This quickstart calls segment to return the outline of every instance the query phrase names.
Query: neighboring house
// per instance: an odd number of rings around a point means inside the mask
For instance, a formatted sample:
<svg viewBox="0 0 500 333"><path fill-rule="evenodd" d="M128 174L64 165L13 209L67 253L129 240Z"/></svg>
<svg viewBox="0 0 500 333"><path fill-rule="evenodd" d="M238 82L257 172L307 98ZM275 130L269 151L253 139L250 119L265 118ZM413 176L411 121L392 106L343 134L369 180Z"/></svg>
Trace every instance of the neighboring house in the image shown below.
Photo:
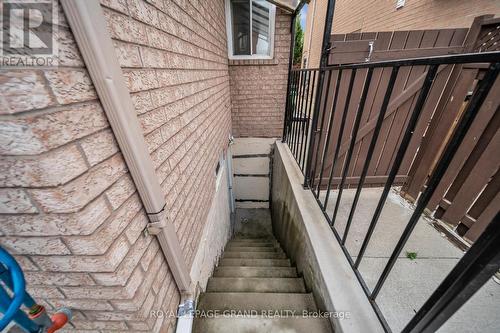
<svg viewBox="0 0 500 333"><path fill-rule="evenodd" d="M470 27L475 17L484 14L500 14L500 2L495 0L463 0L449 1L427 0L396 0L374 1L369 2L361 0L337 0L333 20L332 34L409 30L417 30L455 28L466 28ZM318 67L324 27L324 21L327 1L311 0L308 6L303 55L303 64L307 63L307 68L313 68Z"/></svg>
<svg viewBox="0 0 500 333"><path fill-rule="evenodd" d="M0 112L0 243L15 255L24 270L31 294L51 311L60 306L72 307L74 314L72 331L93 332L99 330L172 332L176 318L165 311L175 313L181 298L176 273L164 255L162 239L146 229L149 222L159 222L160 227L168 225L166 232L181 255L176 256L180 270L191 277L191 288L203 288L230 234L230 180L228 166L231 136L248 138L268 149L273 139L281 136L285 106L291 15L264 1L211 0L185 1L101 0L100 4L89 0L56 2L58 58L52 66L2 66L0 73L0 90L2 101ZM85 18L106 28L93 35L103 46L112 45L115 51L106 53L108 61L101 69L118 68L110 78L98 72L99 64L89 65L89 59L101 50L90 45L91 26L75 28L75 17L86 15L74 6L99 8ZM125 142L131 134L109 115L126 114L131 131L141 134L136 148ZM152 211L151 193L161 194L155 200L167 206ZM266 188L263 197L252 200L268 206L270 191ZM117 97L108 93L121 84L127 92ZM149 166L149 184L143 183L140 174ZM163 316L150 316L150 310L163 310ZM110 88L102 83L107 80L116 84ZM71 6L73 19L69 21L68 10ZM269 172L267 168L264 172L269 185ZM255 20L248 20L252 9ZM241 173L256 174L251 169Z"/></svg>

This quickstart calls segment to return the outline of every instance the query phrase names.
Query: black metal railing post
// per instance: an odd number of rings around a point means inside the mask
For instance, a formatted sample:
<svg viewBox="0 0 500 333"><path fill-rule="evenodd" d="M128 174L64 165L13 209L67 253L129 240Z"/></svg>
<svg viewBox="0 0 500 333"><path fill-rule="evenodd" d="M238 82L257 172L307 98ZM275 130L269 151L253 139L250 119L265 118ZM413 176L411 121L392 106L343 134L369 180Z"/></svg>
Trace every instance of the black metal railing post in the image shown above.
<svg viewBox="0 0 500 333"><path fill-rule="evenodd" d="M342 78L342 70L338 70L338 73L336 83L335 90L332 102L332 108L331 106L329 121L324 145L320 171L318 183L315 196L318 198L320 193L325 164L328 152L332 133L333 123L339 91L340 86ZM325 108L324 113L326 113L326 101L325 104ZM315 176L313 173L313 177Z"/></svg>
<svg viewBox="0 0 500 333"><path fill-rule="evenodd" d="M290 75L286 139L291 152L305 177L309 175L309 187L327 221L332 227L332 231L385 331L392 331L376 301L379 293L434 192L451 163L482 106L490 107L490 100L495 92L491 90L500 72L500 52L485 52L474 54L466 54L329 66L317 69L292 70ZM375 229L395 179L413 141L418 139L413 133L422 120L422 114L432 90L437 89L433 83L439 72L439 66L453 64L490 64L485 74L479 81L421 194L418 199L413 212L373 289L368 287L359 267ZM394 86L397 82L400 67L426 66L427 70L419 92L415 94L415 104L409 115L380 197L363 240L360 251L353 256L346 246L346 241L376 147L388 110ZM500 235L493 236L500 228L497 215L493 227L488 227L468 252L405 328L404 333L434 332L497 270L500 264ZM352 159L361 157L353 155L365 108L371 95L372 87L376 87L373 94L379 94L382 99L378 114L374 117L366 154L362 156L364 160L356 192L342 237L333 225L336 220L342 193ZM349 140L342 168L340 183L332 218L326 211L331 184L342 138ZM370 84L375 69L392 70L387 85ZM480 239L498 238L488 244L488 249L479 254L473 254ZM314 84L315 74L328 75L328 84L318 91ZM325 203L320 198L324 171L330 173ZM362 74L367 69L360 96L351 92ZM321 122L319 129L306 123L311 119L311 111ZM355 117L350 136L343 131L351 126L350 120ZM315 131L321 132L318 143L314 145ZM348 114L357 102L356 112L351 118ZM337 140L335 147L331 149L333 131ZM329 87L332 80L336 81L335 89ZM304 161L305 155L315 161ZM331 77L334 71L338 72L336 78ZM326 171L327 165L331 165L333 169ZM345 96L339 96L345 87ZM319 180L316 184L316 173L319 173ZM350 72L349 78L345 77L346 71ZM345 104L339 103L345 97ZM315 106L312 110L313 97ZM328 150L333 150L331 157ZM452 282L458 279L458 284Z"/></svg>
<svg viewBox="0 0 500 333"><path fill-rule="evenodd" d="M309 73L308 83L307 88L308 92L306 100L306 107L305 116L306 120L304 126L305 131L303 141L302 150L300 158L301 163L301 170L304 171L305 165L305 160L307 152L308 142L310 142L309 138L312 131L310 127L310 121L312 101L313 99L314 85L316 74L315 69ZM312 82L312 87L311 85Z"/></svg>
<svg viewBox="0 0 500 333"><path fill-rule="evenodd" d="M291 82L292 82L291 77L293 65L293 60L295 40L295 24L297 16L295 13L292 16L290 31L291 32L289 58L288 68L287 87L286 103L285 110L285 116L283 128L282 141L286 143L287 133L289 130L287 121L290 116L290 104Z"/></svg>
<svg viewBox="0 0 500 333"><path fill-rule="evenodd" d="M378 126L374 129L373 140L373 149L376 142L379 134L392 93L400 67L396 66L392 68L392 70L388 85L381 108L379 117L377 121ZM338 211L347 174L349 167L350 162L354 148L356 137L352 137L350 143L343 171L341 181L339 187L334 210L332 217L332 226L335 222ZM371 156L367 157L366 164L371 160ZM357 125L359 126L359 122ZM370 148L372 147L370 144Z"/></svg>
<svg viewBox="0 0 500 333"><path fill-rule="evenodd" d="M318 83L315 95L315 105L311 125L311 137L307 153L306 166L304 176L304 187L309 187L310 183L311 161L312 161L313 149L315 143L317 128L318 116L321 105L321 98L325 73L325 68L327 65L329 53L331 46L330 37L332 29L333 19L335 7L335 0L328 0L327 11L325 21L322 44L322 49L318 77Z"/></svg>
<svg viewBox="0 0 500 333"><path fill-rule="evenodd" d="M343 111L336 145L334 155L332 161L332 165L330 171L328 184L326 193L323 205L323 209L326 210L329 198L334 172L340 149L342 138L344 134L344 129L351 100L351 96L353 89L353 87L357 72L355 68L351 72L347 93L346 100L344 106L344 111ZM332 218L332 226L334 222L334 218Z"/></svg>
<svg viewBox="0 0 500 333"><path fill-rule="evenodd" d="M413 213L402 235L392 253L389 260L384 269L371 294L371 298L375 299L394 265L398 257L431 198L436 188L440 182L472 123L485 99L496 79L500 70L500 63L491 64L488 71L480 82L476 91L473 95L456 128L429 180L425 189L420 196Z"/></svg>
<svg viewBox="0 0 500 333"><path fill-rule="evenodd" d="M316 169L318 163L318 159L321 142L324 125L325 118L326 114L326 109L328 101L328 96L331 83L332 75L333 71L329 71L327 83L324 89L325 93L321 115L321 120L319 124L319 131L318 136L319 140L316 145L316 151L314 155L314 164L311 165L310 178L310 187L313 189L315 185ZM311 136L315 133L311 127ZM318 96L315 98L322 98L322 96ZM314 194L314 189L313 192Z"/></svg>
<svg viewBox="0 0 500 333"><path fill-rule="evenodd" d="M500 269L500 213L497 214L477 240L452 270L402 331L404 333L430 333L435 332L463 305Z"/></svg>
<svg viewBox="0 0 500 333"><path fill-rule="evenodd" d="M377 207L375 211L364 241L361 248L358 258L356 266L358 266L367 246L390 190L403 159L411 139L421 112L436 75L438 69L438 65L432 65L428 71L414 109L406 129L402 140L394 161ZM342 244L345 244L362 188L366 176L366 172L360 179L347 221L342 240Z"/></svg>

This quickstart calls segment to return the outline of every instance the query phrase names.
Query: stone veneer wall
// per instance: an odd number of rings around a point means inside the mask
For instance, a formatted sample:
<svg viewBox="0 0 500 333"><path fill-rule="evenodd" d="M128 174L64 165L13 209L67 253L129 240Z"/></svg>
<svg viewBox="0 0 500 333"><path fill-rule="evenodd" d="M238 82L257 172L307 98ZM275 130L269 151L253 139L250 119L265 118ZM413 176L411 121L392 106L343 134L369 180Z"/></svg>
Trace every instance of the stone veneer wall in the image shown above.
<svg viewBox="0 0 500 333"><path fill-rule="evenodd" d="M0 112L0 244L16 255L24 270L31 294L51 311L60 306L73 308L74 318L67 332L112 332L119 331L172 332L175 326L175 318L155 318L150 315L151 310L175 311L179 302L179 294L156 238L143 233L148 219L70 30L59 5L59 67L5 67L0 70L0 92L2 104ZM128 86L165 196L169 218L174 222L187 264L191 268L215 192L215 166L227 145L231 123L229 82L223 1L141 0L102 0L103 9Z"/></svg>
<svg viewBox="0 0 500 333"><path fill-rule="evenodd" d="M270 60L230 60L229 66L232 110L232 129L235 137L263 137L272 138L281 137L282 133L286 100L288 65L290 42L290 33L291 15L277 8L276 13L275 27L274 58Z"/></svg>

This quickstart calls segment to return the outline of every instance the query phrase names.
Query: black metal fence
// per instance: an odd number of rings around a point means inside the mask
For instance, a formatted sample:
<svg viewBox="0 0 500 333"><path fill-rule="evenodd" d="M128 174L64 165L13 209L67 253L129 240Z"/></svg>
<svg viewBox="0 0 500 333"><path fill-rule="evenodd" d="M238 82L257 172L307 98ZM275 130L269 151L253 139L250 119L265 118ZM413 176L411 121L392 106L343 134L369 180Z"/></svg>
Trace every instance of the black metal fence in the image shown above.
<svg viewBox="0 0 500 333"><path fill-rule="evenodd" d="M307 148L310 143L311 120L313 115L314 102L316 93L316 88L318 84L317 79L318 70L314 69L310 70L294 70L290 73L289 94L287 98L287 109L285 119L285 124L284 135L294 156L303 173L306 164L307 152Z"/></svg>
<svg viewBox="0 0 500 333"><path fill-rule="evenodd" d="M391 330L376 302L377 297L396 261L485 100L489 94L500 94L500 91L492 91L500 70L500 51L487 53L469 54L334 66L317 69L291 70L283 140L287 144L304 174L304 186L311 190L333 231L369 300L386 330ZM441 156L428 180L425 188L418 198L411 217L373 289L369 288L360 272L359 267L379 219L390 190L395 180L413 136L418 122L431 91L436 88L435 79L443 65L461 66L465 64L476 64L482 69L482 73ZM398 75L407 67L424 69L424 79L418 91L388 170L382 192L359 251L354 258L346 246L346 241L377 143L396 82L401 79ZM415 316L402 331L406 332L433 332L476 292L500 267L500 218L497 214L494 220ZM346 186L346 179L351 165L361 120L366 112L365 103L370 92L375 71L385 70L387 81L384 85L373 131L363 158L361 171L356 180L356 190L342 236L336 228L336 221L343 190ZM326 210L333 190L336 194L333 215L329 215ZM361 80L360 92L354 99L352 94L355 80ZM342 160L337 159L343 141L349 146ZM342 177L333 183L333 174L338 168ZM325 79L316 82L321 73ZM350 108L355 110L348 117ZM496 246L492 240L497 240Z"/></svg>

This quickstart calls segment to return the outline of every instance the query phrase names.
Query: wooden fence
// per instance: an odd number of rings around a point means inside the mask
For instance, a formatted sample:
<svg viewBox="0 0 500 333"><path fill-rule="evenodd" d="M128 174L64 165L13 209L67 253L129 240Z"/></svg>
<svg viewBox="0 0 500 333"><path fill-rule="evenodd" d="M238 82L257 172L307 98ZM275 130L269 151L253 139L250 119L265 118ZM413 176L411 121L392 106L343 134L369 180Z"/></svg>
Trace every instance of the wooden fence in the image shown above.
<svg viewBox="0 0 500 333"><path fill-rule="evenodd" d="M499 110L500 88L497 81L482 109L455 159L453 166L443 179L427 208L439 218L457 228L458 233L473 241L485 227L483 221L490 221L500 206L499 196L500 180L498 169L500 164L499 135L498 127L500 120ZM403 185L402 193L406 198L413 201L418 197L443 150L471 95L484 72L484 64L471 64L466 66L450 65L440 67L394 184ZM500 21L488 15L476 18L470 29L454 29L359 33L332 36L332 46L329 59L330 65L421 57L428 57L440 55L498 50L500 39ZM340 181L357 107L360 97L365 73L359 70L351 84L352 71L346 71L340 80L336 71L331 71L322 92L319 127L317 127L315 144L324 148L328 126L332 126L330 144L321 154L327 156L324 168L313 166L322 188L326 187L337 147L338 153L333 172L332 187L337 186ZM383 186L427 72L426 66L408 66L400 69L368 171L365 186ZM369 88L353 155L346 180L347 187L357 185L390 76L390 69L377 68L373 73L372 82ZM341 120L344 108L347 108L345 127L339 137ZM339 98L334 103L336 90ZM351 104L345 106L350 96Z"/></svg>
<svg viewBox="0 0 500 333"><path fill-rule="evenodd" d="M500 164L500 113L499 109L500 99L500 86L497 82L475 121L446 175L428 205L428 210L436 217L449 224L461 235L473 242L500 208L500 176L498 172ZM435 111L414 161L408 174L408 178L402 189L402 193L407 199L414 201L425 186L427 180L446 143L461 115L471 91L484 72L484 66L478 64L473 66L456 66L451 73L446 89ZM469 34L469 42L465 47L465 52L500 51L500 19L486 16L476 19Z"/></svg>

